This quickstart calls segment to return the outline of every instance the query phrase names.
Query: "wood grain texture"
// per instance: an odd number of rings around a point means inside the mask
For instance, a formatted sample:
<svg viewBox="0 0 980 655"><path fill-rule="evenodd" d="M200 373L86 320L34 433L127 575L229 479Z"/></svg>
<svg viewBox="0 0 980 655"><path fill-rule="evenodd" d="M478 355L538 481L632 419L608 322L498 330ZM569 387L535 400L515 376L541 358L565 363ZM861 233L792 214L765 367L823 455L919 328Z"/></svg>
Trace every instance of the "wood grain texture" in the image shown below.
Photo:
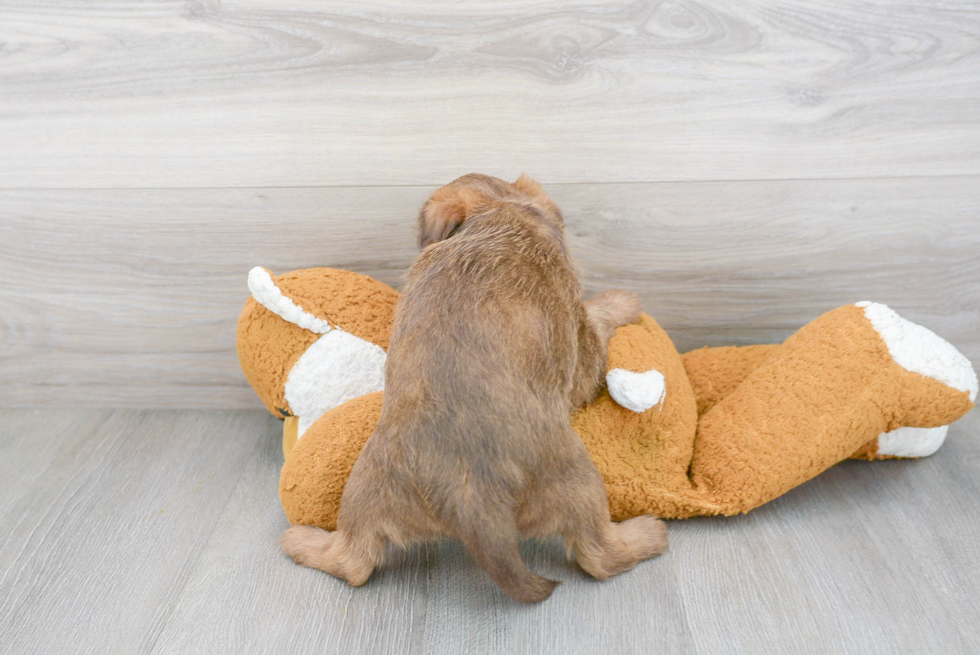
<svg viewBox="0 0 980 655"><path fill-rule="evenodd" d="M623 0L323 3L318 0L0 1L0 407L32 408L0 411L0 651L121 653L474 652L803 653L980 652L980 414L956 423L938 455L918 462L846 462L746 517L671 522L668 554L602 585L567 565L557 540L523 544L529 567L564 583L546 604L525 608L506 600L456 543L431 544L400 553L361 590L292 564L277 549L285 522L277 498L280 424L261 412L190 412L188 408L258 408L234 356L234 326L247 294L245 272L257 263L278 271L325 265L357 270L394 285L414 257L413 215L431 189L471 170L513 178L524 169L544 182L566 213L570 239L589 293L611 286L635 290L683 350L697 346L780 341L821 312L858 299L878 300L934 330L980 363L980 14L973 1L838 3ZM171 407L175 412L36 409L60 406Z"/></svg>
<svg viewBox="0 0 980 655"><path fill-rule="evenodd" d="M413 217L432 187L157 190L0 190L0 359L0 406L259 407L241 374L234 349L235 324L247 295L247 269L260 263L276 272L321 265L357 270L395 286L414 257ZM967 178L623 184L553 185L548 188L566 214L570 242L590 294L607 287L629 288L641 294L646 309L668 329L681 350L710 345L778 342L826 310L865 298L882 302L949 339L976 363L980 357L980 176Z"/></svg>
<svg viewBox="0 0 980 655"><path fill-rule="evenodd" d="M279 550L278 539L288 526L276 494L281 455L278 444L272 439L250 461L170 619L157 641L154 653L216 652L419 653L614 652L694 653L693 645L665 559L600 586L566 563L560 541L524 544L524 555L531 569L563 581L552 601L532 608L508 600L455 542L424 546L405 552L391 551L390 562L361 589L352 588L316 571L295 565ZM631 629L633 617L643 617L640 629Z"/></svg>
<svg viewBox="0 0 980 655"><path fill-rule="evenodd" d="M1 497L3 542L0 546L0 625L4 652L146 653L154 643L257 442L275 433L277 422L260 412L158 414L59 410L23 416L8 410L0 414L3 448L9 459L32 471L42 458L49 462L42 474L20 474L15 495ZM75 430L68 432L67 423L73 421Z"/></svg>
<svg viewBox="0 0 980 655"><path fill-rule="evenodd" d="M980 568L980 484L980 414L974 412L952 426L946 445L933 457L917 461L845 462L749 515L668 522L671 544L666 554L608 582L597 583L566 563L560 541L526 542L521 549L530 569L564 582L548 602L529 608L503 596L456 543L441 543L391 553L390 561L362 588L355 589L322 573L293 565L279 550L278 539L286 525L276 494L280 460L276 421L258 412L101 411L97 410L22 411L0 410L0 491L0 627L4 652L153 653L465 653L860 653L973 653L980 649Z"/></svg>
<svg viewBox="0 0 980 655"><path fill-rule="evenodd" d="M694 653L693 644L665 558L601 585L566 563L560 540L524 544L523 553L530 569L563 582L550 602L531 607L510 601L490 581L456 542L421 546L406 552L391 551L389 563L362 588L354 589L314 570L296 566L280 550L277 542L288 525L276 495L280 454L274 439L249 464L169 622L161 634L154 653L218 652L419 653L512 653L633 652ZM234 608L235 620L229 621L229 608Z"/></svg>
<svg viewBox="0 0 980 655"><path fill-rule="evenodd" d="M5 541L0 550L0 590L9 572L9 568L18 551L13 546L15 536L31 530L36 524L39 503L42 507L52 499L36 497L37 489L45 484L49 468L73 441L88 441L100 430L111 414L110 410L80 412L68 410L35 410L0 411L0 533ZM29 506L29 513L23 510Z"/></svg>
<svg viewBox="0 0 980 655"><path fill-rule="evenodd" d="M974 411L951 428L947 456L922 460L913 468L899 467L900 462L891 462L885 467L871 469L871 475L858 478L863 496L883 514L894 529L892 550L915 553L913 578L903 582L910 587L918 580L927 580L932 589L943 599L944 615L926 617L930 629L947 620L955 624L963 652L980 652L980 613L975 599L980 598L980 504L977 500L980 496L980 415ZM957 517L947 526L924 518L929 517ZM909 490L902 493L894 493L896 488Z"/></svg>
<svg viewBox="0 0 980 655"><path fill-rule="evenodd" d="M0 188L235 187L437 184L473 170L510 175L516 165L548 182L627 182L980 174L980 17L973 2L841 3L593 0L570 2L367 3L267 2L72 0L51 4L6 0L0 7Z"/></svg>
<svg viewBox="0 0 980 655"><path fill-rule="evenodd" d="M846 461L750 514L723 521L703 520L677 522L670 553L674 560L687 616L700 653L887 653L891 652L970 653L980 648L980 613L974 600L980 592L977 561L980 554L980 491L975 478L980 437L980 418L975 411L950 428L948 439L938 455L924 459L874 463Z"/></svg>

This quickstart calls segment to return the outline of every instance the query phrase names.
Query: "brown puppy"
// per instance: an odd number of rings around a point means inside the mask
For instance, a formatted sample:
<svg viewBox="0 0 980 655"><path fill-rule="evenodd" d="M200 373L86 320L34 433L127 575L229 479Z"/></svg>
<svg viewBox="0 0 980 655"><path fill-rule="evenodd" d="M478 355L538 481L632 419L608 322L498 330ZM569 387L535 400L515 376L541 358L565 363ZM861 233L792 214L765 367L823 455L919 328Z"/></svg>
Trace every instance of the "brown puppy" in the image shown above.
<svg viewBox="0 0 980 655"><path fill-rule="evenodd" d="M565 243L563 219L558 209L537 183L523 175L513 184L483 175L467 175L438 190L423 208L419 220L420 255L408 273L406 287L396 310L385 373L385 392L378 426L359 456L344 489L335 533L308 526L292 526L282 537L282 548L298 563L325 571L358 587L369 579L387 541L401 545L448 536L460 539L479 564L504 591L520 601L544 601L557 583L529 572L518 551L519 537L561 533L583 569L600 580L620 573L666 549L664 523L648 515L612 524L603 482L582 441L570 427L570 412L595 398L605 369L608 339L617 326L636 320L641 309L635 294L607 290L586 304Z"/></svg>

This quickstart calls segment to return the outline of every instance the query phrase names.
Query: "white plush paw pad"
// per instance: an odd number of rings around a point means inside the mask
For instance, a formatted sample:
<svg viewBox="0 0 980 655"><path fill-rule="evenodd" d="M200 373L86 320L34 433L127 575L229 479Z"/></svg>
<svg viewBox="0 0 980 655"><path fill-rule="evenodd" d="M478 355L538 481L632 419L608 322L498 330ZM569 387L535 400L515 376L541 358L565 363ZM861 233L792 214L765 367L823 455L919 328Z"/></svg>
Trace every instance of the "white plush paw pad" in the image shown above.
<svg viewBox="0 0 980 655"><path fill-rule="evenodd" d="M894 360L905 369L935 379L961 391L967 392L971 401L975 401L978 391L978 378L969 360L952 345L928 329L904 319L886 305L864 301L855 304L862 309L869 321L885 342Z"/></svg>
<svg viewBox="0 0 980 655"><path fill-rule="evenodd" d="M637 373L623 369L617 368L608 372L606 377L607 385L610 395L620 406L638 413L645 411L662 402L666 395L665 379L662 373L656 370L651 370L641 373Z"/></svg>
<svg viewBox="0 0 980 655"><path fill-rule="evenodd" d="M925 457L933 454L943 445L948 429L948 425L934 428L924 428L902 427L890 432L880 434L878 438L878 454L899 457Z"/></svg>

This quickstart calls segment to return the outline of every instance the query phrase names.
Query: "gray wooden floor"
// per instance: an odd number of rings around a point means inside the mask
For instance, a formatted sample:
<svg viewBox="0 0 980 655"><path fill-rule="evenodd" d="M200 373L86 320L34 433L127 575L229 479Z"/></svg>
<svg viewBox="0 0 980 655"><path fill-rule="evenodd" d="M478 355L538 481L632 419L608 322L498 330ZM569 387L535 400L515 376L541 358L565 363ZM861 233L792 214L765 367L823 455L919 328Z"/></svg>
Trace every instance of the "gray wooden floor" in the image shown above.
<svg viewBox="0 0 980 655"><path fill-rule="evenodd" d="M504 598L456 543L444 543L400 553L362 589L354 589L319 572L295 566L279 552L277 540L286 524L275 494L281 457L277 421L259 411L2 410L0 422L0 653L597 653L967 653L980 651L980 413L973 412L951 429L948 442L935 457L918 461L847 462L745 517L671 521L669 553L613 580L599 584L565 563L559 541L524 544L529 567L563 582L549 602L527 607Z"/></svg>

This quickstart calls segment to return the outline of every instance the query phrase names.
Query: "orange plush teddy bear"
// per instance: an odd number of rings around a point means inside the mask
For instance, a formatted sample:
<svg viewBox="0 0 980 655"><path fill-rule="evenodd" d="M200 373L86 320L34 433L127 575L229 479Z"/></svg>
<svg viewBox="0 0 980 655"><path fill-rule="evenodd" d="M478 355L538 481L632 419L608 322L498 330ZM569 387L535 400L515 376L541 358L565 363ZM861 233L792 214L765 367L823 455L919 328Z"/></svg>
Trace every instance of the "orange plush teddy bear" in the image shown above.
<svg viewBox="0 0 980 655"><path fill-rule="evenodd" d="M596 400L570 418L604 478L614 521L648 513L671 518L746 512L782 494L849 456L872 459L928 456L941 447L948 425L970 410L977 395L978 379L968 360L951 345L927 329L904 319L882 304L863 302L834 309L808 324L781 345L705 348L681 355L656 321L644 313L637 323L619 328L610 342L606 388ZM398 292L364 275L328 268L299 270L276 277L257 267L249 273L250 297L238 322L238 352L245 375L271 413L285 419L283 445L286 458L280 478L280 499L290 522L335 529L341 494L356 457L373 431L380 414L386 353Z"/></svg>

